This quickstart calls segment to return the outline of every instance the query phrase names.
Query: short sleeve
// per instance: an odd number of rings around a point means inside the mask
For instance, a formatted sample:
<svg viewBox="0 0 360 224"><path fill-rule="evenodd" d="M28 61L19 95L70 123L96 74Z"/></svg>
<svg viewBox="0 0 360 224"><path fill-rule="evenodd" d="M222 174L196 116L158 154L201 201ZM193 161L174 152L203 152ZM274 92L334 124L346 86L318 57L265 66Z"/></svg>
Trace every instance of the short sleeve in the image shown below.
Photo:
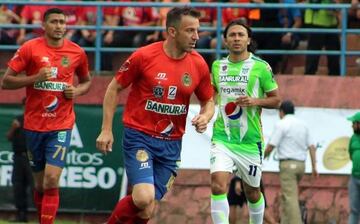
<svg viewBox="0 0 360 224"><path fill-rule="evenodd" d="M261 86L264 91L265 92L269 92L274 90L278 88L278 86L275 79L274 80L274 75L271 68L269 64L266 63L266 64L262 70L262 72L260 78Z"/></svg>
<svg viewBox="0 0 360 224"><path fill-rule="evenodd" d="M31 52L28 44L25 43L23 46L21 46L10 60L8 63L8 66L17 73L19 73L25 70L26 70L27 66L30 65L31 56Z"/></svg>
<svg viewBox="0 0 360 224"><path fill-rule="evenodd" d="M200 69L201 78L198 86L195 91L196 96L197 96L200 101L206 101L212 98L213 96L213 88L211 84L211 82L210 73L207 65L205 61L203 61L203 65L200 64L198 67L199 71Z"/></svg>
<svg viewBox="0 0 360 224"><path fill-rule="evenodd" d="M135 80L137 79L140 74L140 69L142 60L142 56L140 52L139 51L135 51L121 66L117 72L115 76L116 81L123 87L127 87L129 85Z"/></svg>
<svg viewBox="0 0 360 224"><path fill-rule="evenodd" d="M85 52L82 50L81 58L80 63L76 70L76 75L79 77L85 77L89 75L89 70L88 59Z"/></svg>
<svg viewBox="0 0 360 224"><path fill-rule="evenodd" d="M214 86L217 90L219 89L217 84L219 68L219 60L218 62L217 60L212 63L211 72L211 82L212 86Z"/></svg>

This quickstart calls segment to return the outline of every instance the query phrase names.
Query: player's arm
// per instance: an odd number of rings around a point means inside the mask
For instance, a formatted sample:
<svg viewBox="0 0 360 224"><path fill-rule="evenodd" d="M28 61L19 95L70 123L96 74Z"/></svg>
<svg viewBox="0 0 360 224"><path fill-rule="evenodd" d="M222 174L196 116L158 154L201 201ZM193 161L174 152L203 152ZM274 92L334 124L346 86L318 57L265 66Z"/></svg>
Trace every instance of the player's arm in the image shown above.
<svg viewBox="0 0 360 224"><path fill-rule="evenodd" d="M85 76L79 76L79 84L75 87L72 85L68 85L64 91L64 94L67 99L73 99L78 96L84 95L85 94L89 91L91 84L91 76L89 75Z"/></svg>
<svg viewBox="0 0 360 224"><path fill-rule="evenodd" d="M113 119L117 104L118 98L118 93L124 88L116 81L115 77L110 83L106 91L103 103L103 119L102 123L101 132L96 141L96 146L100 151L104 153L112 151L112 146L114 139L113 140L112 127Z"/></svg>
<svg viewBox="0 0 360 224"><path fill-rule="evenodd" d="M266 147L264 154L264 158L267 158L271 153L275 147L276 146L274 146L270 144L269 143Z"/></svg>
<svg viewBox="0 0 360 224"><path fill-rule="evenodd" d="M20 122L16 119L14 119L12 123L10 128L6 134L7 139L10 141L12 141L16 130L19 128L20 128Z"/></svg>
<svg viewBox="0 0 360 224"><path fill-rule="evenodd" d="M17 89L30 85L34 84L36 82L43 81L47 80L51 78L51 73L50 68L46 67L41 68L38 73L38 74L30 76L25 76L19 75L18 77L18 73L9 67L8 67L4 75L1 85L2 89Z"/></svg>
<svg viewBox="0 0 360 224"><path fill-rule="evenodd" d="M264 98L253 98L249 96L240 96L236 101L236 103L240 106L244 107L257 106L264 108L274 109L279 108L280 102L281 100L279 94L278 89L276 89L266 93L266 97Z"/></svg>
<svg viewBox="0 0 360 224"><path fill-rule="evenodd" d="M309 148L310 155L312 167L312 174L315 178L316 176L317 178L318 174L316 166L316 147L314 145L310 145Z"/></svg>
<svg viewBox="0 0 360 224"><path fill-rule="evenodd" d="M200 104L201 110L200 108L200 113L192 119L192 125L195 126L196 131L200 133L202 133L206 131L207 127L207 125L210 121L214 114L215 110L215 106L213 98L208 99L210 100L205 101L201 101Z"/></svg>

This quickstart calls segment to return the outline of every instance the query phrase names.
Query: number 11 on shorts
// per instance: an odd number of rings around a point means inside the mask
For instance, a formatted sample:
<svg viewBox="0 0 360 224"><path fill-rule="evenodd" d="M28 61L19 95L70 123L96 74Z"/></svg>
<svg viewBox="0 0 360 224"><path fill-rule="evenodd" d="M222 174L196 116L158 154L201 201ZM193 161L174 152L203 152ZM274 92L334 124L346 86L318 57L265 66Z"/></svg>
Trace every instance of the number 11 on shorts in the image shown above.
<svg viewBox="0 0 360 224"><path fill-rule="evenodd" d="M249 165L249 171L248 175L252 176L256 176L257 166L255 165Z"/></svg>

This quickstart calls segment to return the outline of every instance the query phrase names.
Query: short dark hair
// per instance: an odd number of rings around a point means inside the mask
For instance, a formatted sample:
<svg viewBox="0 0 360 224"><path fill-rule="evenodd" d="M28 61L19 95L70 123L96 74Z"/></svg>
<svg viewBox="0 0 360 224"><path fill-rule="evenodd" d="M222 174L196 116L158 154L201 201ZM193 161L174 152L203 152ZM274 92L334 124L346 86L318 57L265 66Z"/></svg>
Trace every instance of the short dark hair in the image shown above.
<svg viewBox="0 0 360 224"><path fill-rule="evenodd" d="M283 111L284 114L294 114L295 112L295 110L293 102L289 100L286 100L282 102L279 109L282 111Z"/></svg>
<svg viewBox="0 0 360 224"><path fill-rule="evenodd" d="M44 22L47 21L48 18L50 14L63 14L65 17L65 13L62 9L56 8L51 8L47 10L46 10L44 14L43 19Z"/></svg>
<svg viewBox="0 0 360 224"><path fill-rule="evenodd" d="M256 42L252 39L252 31L250 27L245 23L243 19L234 19L236 20L232 20L225 28L223 34L223 38L225 39L227 38L227 34L230 27L237 25L243 26L247 31L248 37L251 38L250 44L248 45L247 50L250 52L255 53L257 46Z"/></svg>
<svg viewBox="0 0 360 224"><path fill-rule="evenodd" d="M200 12L193 8L191 7L186 6L182 7L175 7L170 10L167 14L166 21L166 29L168 29L170 27L178 27L179 24L181 20L182 16L186 16L187 15L191 16L195 18L200 18Z"/></svg>

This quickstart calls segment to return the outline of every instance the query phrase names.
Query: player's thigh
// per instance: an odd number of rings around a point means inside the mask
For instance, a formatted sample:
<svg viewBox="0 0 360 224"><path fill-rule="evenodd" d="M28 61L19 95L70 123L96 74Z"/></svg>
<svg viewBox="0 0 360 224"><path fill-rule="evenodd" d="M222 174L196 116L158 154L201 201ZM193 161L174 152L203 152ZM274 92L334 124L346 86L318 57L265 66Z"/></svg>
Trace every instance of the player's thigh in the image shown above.
<svg viewBox="0 0 360 224"><path fill-rule="evenodd" d="M123 147L123 154L125 165L126 171L130 185L134 185L142 183L154 184L153 167L153 155L147 144L147 141L150 141L146 135L138 131L128 128L124 128Z"/></svg>
<svg viewBox="0 0 360 224"><path fill-rule="evenodd" d="M261 178L262 174L262 168L261 159L259 155L253 154L255 155L249 154L237 154L237 155L234 159L237 168L236 175L240 177L243 181L244 182L248 184L249 186L258 188L260 185Z"/></svg>
<svg viewBox="0 0 360 224"><path fill-rule="evenodd" d="M177 170L179 169L181 161L180 162L181 156L181 140L171 140L173 141L159 140L157 138L156 142L155 147L152 148L152 151L155 156L154 163L153 161L154 169L155 193L155 197L158 201L164 196L167 191L169 191L177 175Z"/></svg>
<svg viewBox="0 0 360 224"><path fill-rule="evenodd" d="M26 141L27 154L29 159L29 163L33 172L39 172L44 170L46 162L45 155L46 138L46 134L45 133L28 130L24 130Z"/></svg>
<svg viewBox="0 0 360 224"><path fill-rule="evenodd" d="M49 132L46 139L45 152L46 164L48 164L62 169L65 165L66 161L66 155L68 151L70 146L71 136L71 130L62 130L60 131L55 131Z"/></svg>
<svg viewBox="0 0 360 224"><path fill-rule="evenodd" d="M210 153L210 173L212 174L218 172L225 172L232 173L233 171L234 165L235 165L233 160L232 155L229 150L224 146L220 144L216 143L211 144Z"/></svg>

